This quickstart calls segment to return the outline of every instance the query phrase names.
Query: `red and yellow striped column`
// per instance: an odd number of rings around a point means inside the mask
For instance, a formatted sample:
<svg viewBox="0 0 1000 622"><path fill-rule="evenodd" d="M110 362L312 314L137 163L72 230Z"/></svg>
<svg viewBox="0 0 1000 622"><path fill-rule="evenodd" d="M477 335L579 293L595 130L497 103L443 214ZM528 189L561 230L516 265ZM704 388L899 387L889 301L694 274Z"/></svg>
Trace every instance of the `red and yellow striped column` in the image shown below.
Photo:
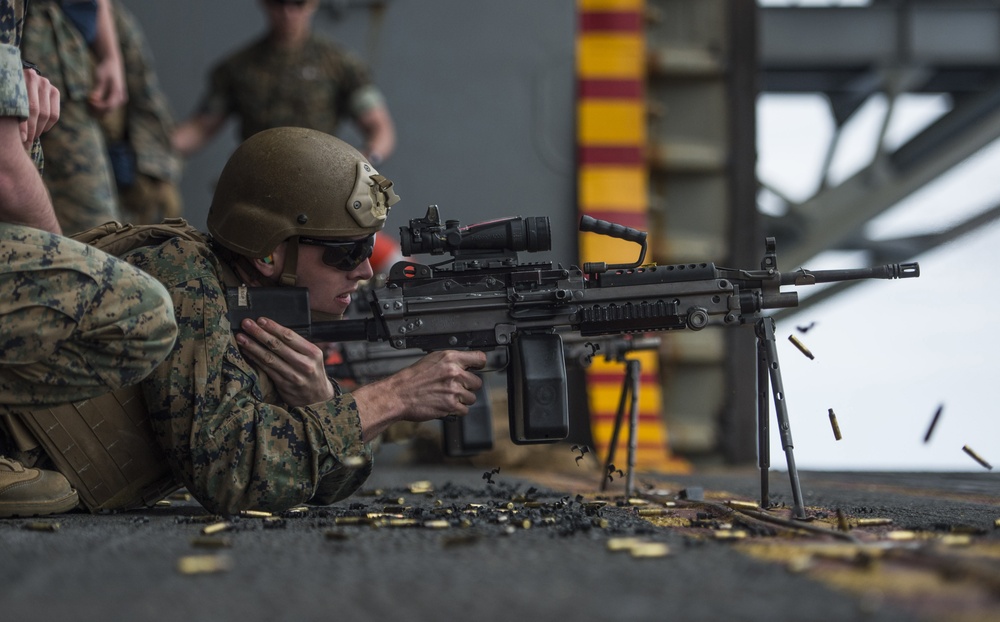
<svg viewBox="0 0 1000 622"><path fill-rule="evenodd" d="M578 0L579 24L577 40L578 114L578 184L579 212L587 215L644 231L648 230L648 174L646 166L645 44L643 22L644 0ZM672 457L667 441L667 432L661 415L662 403L657 352L630 353L642 363L636 462L637 469L679 472L691 470L686 461ZM607 455L621 394L626 365L595 358L587 372L592 434L600 460ZM590 233L580 233L581 262L632 263L637 258L639 248L636 244ZM615 460L619 468L624 468L627 456L628 424L626 419L619 434Z"/></svg>

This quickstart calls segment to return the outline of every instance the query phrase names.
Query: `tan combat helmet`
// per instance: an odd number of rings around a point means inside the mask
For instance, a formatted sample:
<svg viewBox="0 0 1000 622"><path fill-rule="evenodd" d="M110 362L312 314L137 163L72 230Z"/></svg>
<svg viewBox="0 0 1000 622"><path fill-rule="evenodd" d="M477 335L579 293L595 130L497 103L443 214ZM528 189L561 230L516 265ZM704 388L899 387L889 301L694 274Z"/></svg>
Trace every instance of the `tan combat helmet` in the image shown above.
<svg viewBox="0 0 1000 622"><path fill-rule="evenodd" d="M392 188L392 182L383 176L354 148L336 137L312 129L283 127L262 131L243 142L229 159L221 174L207 219L208 230L219 244L233 252L251 258L266 258L282 241L289 241L282 284L293 284L299 236L327 239L355 239L377 232L383 228L389 208L399 200Z"/></svg>

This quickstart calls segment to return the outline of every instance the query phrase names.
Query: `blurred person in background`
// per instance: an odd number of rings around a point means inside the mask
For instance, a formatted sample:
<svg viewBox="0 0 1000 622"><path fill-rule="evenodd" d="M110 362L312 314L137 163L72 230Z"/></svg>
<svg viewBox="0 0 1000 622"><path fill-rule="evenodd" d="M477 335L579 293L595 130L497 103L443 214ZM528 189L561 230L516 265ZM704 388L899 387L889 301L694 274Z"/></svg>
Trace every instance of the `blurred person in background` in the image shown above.
<svg viewBox="0 0 1000 622"><path fill-rule="evenodd" d="M174 121L167 99L160 86L142 27L132 13L117 0L112 0L116 27L124 66L128 98L127 103L101 118L101 125L108 148L123 219L134 224L156 224L163 219L182 216L182 203L179 188L181 161L170 144Z"/></svg>
<svg viewBox="0 0 1000 622"><path fill-rule="evenodd" d="M177 126L173 134L174 148L186 158L200 151L218 132L231 115L240 121L240 138L244 140L265 129L288 126L305 127L333 135L344 118L352 119L364 137L365 143L359 150L375 166L390 156L395 146L395 129L383 95L372 81L367 67L357 58L339 46L312 32L312 22L320 0L260 0L268 22L268 30L262 37L231 55L211 70L208 89L194 115Z"/></svg>
<svg viewBox="0 0 1000 622"><path fill-rule="evenodd" d="M61 94L60 122L40 138L46 159L44 180L63 233L71 235L120 217L114 178L99 119L124 105L127 97L123 63L110 0L34 0L27 5L21 48L23 58L35 64Z"/></svg>

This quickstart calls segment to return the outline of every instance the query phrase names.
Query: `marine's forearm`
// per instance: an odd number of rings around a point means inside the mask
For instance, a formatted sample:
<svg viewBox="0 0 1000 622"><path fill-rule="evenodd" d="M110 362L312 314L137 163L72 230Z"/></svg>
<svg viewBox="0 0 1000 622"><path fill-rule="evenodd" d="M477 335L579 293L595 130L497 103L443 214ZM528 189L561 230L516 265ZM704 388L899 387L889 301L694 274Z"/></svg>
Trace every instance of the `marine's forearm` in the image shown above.
<svg viewBox="0 0 1000 622"><path fill-rule="evenodd" d="M29 226L61 235L61 228L56 218L49 195L37 169L21 145L18 119L13 117L0 117L0 169L0 221Z"/></svg>

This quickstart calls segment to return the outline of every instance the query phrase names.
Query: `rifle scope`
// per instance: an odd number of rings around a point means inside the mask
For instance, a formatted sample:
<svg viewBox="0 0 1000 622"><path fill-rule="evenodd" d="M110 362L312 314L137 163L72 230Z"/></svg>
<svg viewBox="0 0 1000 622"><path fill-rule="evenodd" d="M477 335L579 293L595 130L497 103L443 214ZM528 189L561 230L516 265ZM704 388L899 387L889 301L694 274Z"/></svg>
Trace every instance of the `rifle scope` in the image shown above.
<svg viewBox="0 0 1000 622"><path fill-rule="evenodd" d="M551 233L549 219L545 217L512 217L460 227L458 220L447 220L443 226L429 218L412 220L409 227L400 227L401 248L403 255L454 253L464 251L521 251L534 252L551 250Z"/></svg>

